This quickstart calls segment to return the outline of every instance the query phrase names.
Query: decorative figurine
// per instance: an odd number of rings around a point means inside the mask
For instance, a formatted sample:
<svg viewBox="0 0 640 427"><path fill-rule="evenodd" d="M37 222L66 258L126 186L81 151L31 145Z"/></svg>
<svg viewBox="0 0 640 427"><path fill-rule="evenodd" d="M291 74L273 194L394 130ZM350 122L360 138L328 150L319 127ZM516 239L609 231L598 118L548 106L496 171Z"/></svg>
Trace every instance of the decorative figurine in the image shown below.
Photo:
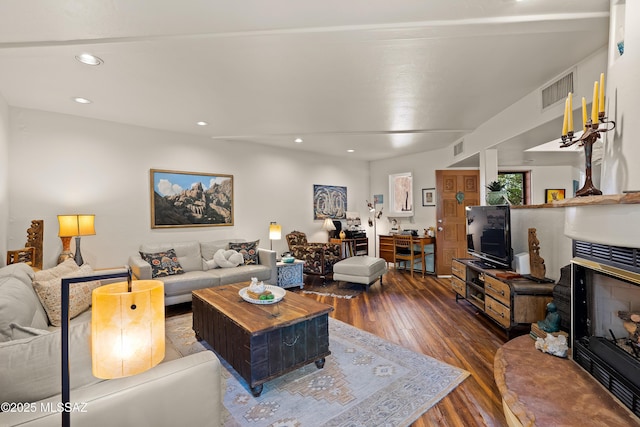
<svg viewBox="0 0 640 427"><path fill-rule="evenodd" d="M560 329L560 315L557 311L557 306L552 302L547 303L547 314L544 320L537 322L538 327L542 330L549 333L558 332Z"/></svg>
<svg viewBox="0 0 640 427"><path fill-rule="evenodd" d="M535 278L544 280L546 273L546 268L544 263L544 259L540 255L540 243L537 237L536 232L536 228L528 228L528 241L530 260L530 266L531 276Z"/></svg>

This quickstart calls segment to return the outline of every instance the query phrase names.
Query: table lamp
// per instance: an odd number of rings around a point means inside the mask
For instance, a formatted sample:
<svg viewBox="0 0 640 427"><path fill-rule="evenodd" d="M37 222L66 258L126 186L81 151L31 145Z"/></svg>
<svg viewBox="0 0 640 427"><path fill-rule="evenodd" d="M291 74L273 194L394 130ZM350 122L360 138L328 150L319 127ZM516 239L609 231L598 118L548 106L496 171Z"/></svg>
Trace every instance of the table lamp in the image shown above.
<svg viewBox="0 0 640 427"><path fill-rule="evenodd" d="M273 240L281 240L282 235L281 234L281 229L282 231L281 225L277 224L275 221L271 221L269 227L269 238L271 242L270 243L270 249L273 250Z"/></svg>
<svg viewBox="0 0 640 427"><path fill-rule="evenodd" d="M96 235L94 225L95 215L91 214L76 214L74 215L58 215L59 229L59 237L61 238L63 245L63 251L59 257L58 263L62 262L66 259L72 257L70 250L70 241L71 237L75 237L76 243L76 251L74 259L79 266L84 264L80 249L80 236L91 235Z"/></svg>
<svg viewBox="0 0 640 427"><path fill-rule="evenodd" d="M336 230L335 224L333 223L332 219L328 218L326 218L322 226L322 229L327 231L328 232L328 236L330 239L330 232Z"/></svg>

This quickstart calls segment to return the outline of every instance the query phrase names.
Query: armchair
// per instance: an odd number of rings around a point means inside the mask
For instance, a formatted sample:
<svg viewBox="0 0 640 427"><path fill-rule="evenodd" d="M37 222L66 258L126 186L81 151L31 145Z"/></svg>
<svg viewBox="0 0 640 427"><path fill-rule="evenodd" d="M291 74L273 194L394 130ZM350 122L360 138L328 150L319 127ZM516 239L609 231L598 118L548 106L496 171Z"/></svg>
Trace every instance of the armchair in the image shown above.
<svg viewBox="0 0 640 427"><path fill-rule="evenodd" d="M333 265L341 260L341 249L339 244L307 242L307 238L304 232L294 231L286 235L287 244L292 255L296 258L304 261L303 273L319 275L324 278L329 274L333 272Z"/></svg>

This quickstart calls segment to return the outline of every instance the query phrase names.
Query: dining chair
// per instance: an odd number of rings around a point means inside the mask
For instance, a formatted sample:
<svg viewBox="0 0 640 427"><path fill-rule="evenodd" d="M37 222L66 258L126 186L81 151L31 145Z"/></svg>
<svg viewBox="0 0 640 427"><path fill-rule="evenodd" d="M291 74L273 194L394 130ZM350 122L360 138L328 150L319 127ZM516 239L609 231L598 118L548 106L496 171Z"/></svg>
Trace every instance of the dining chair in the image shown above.
<svg viewBox="0 0 640 427"><path fill-rule="evenodd" d="M404 262L405 268L406 270L408 262L410 266L411 275L413 278L415 259L421 255L421 251L416 251L415 247L415 243L411 235L401 235L397 234L393 236L394 252L394 268L398 269L398 265Z"/></svg>

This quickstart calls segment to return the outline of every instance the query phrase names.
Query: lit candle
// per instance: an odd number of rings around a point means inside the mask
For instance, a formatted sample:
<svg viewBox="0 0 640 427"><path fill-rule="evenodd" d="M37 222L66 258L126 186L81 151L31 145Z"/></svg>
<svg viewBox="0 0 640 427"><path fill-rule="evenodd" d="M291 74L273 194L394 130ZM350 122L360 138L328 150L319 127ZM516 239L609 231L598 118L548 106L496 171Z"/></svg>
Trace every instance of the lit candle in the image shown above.
<svg viewBox="0 0 640 427"><path fill-rule="evenodd" d="M572 94L570 91L568 94L568 132L573 132L574 130L573 115L572 98Z"/></svg>
<svg viewBox="0 0 640 427"><path fill-rule="evenodd" d="M598 105L599 109L598 111L601 113L604 113L605 108L605 92L604 77L604 73L601 73L600 78L599 99Z"/></svg>
<svg viewBox="0 0 640 427"><path fill-rule="evenodd" d="M593 125L597 125L598 123L598 83L596 80L594 83L592 106L591 118L592 124Z"/></svg>
<svg viewBox="0 0 640 427"><path fill-rule="evenodd" d="M582 97L582 120L583 130L586 131L587 115L587 110L586 101L585 97Z"/></svg>
<svg viewBox="0 0 640 427"><path fill-rule="evenodd" d="M565 106L562 131L562 136L566 136L567 135L568 119L568 101L569 103L568 97L565 101Z"/></svg>

